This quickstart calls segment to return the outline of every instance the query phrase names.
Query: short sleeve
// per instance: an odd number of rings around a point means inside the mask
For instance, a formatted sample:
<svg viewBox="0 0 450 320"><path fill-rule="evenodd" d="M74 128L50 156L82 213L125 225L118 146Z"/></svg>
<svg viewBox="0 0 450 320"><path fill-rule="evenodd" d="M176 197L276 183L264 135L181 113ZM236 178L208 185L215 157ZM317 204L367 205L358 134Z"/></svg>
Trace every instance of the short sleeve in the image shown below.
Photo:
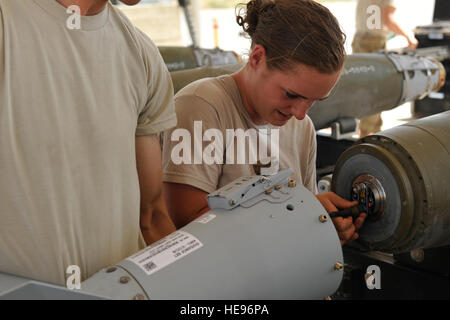
<svg viewBox="0 0 450 320"><path fill-rule="evenodd" d="M144 108L139 112L136 133L137 136L155 134L169 129L173 127L177 124L177 120L174 108L174 93L173 86L170 74L157 48L151 40L145 35L138 31L143 40L143 57L148 79L147 88L148 86L148 96Z"/></svg>
<svg viewBox="0 0 450 320"><path fill-rule="evenodd" d="M180 96L175 99L175 106L178 120L178 124L177 128L165 132L163 136L163 181L168 182L186 184L210 193L216 190L222 173L222 164L216 162L212 163L206 163L202 157L204 149L212 143L213 139L210 141L203 141L204 132L210 129L216 129L223 137L223 132L217 111L211 104L202 98L193 94ZM196 147L199 152L197 158L201 163L195 164L195 158L194 151ZM223 159L223 154L218 155Z"/></svg>

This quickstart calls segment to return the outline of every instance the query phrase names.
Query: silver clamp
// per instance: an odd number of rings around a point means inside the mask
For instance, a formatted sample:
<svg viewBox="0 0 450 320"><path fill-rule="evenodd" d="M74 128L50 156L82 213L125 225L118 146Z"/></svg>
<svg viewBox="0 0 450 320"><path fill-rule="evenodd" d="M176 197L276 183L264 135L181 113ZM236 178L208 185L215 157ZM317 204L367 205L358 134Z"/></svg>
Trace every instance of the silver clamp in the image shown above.
<svg viewBox="0 0 450 320"><path fill-rule="evenodd" d="M439 75L439 62L431 60L421 56L405 55L401 55L390 53L385 53L387 58L394 64L398 72L402 73L404 78L402 94L398 103L398 105L410 100L422 99L432 92L438 86L433 81L438 81ZM417 86L424 89L425 92L416 89Z"/></svg>
<svg viewBox="0 0 450 320"><path fill-rule="evenodd" d="M230 183L210 194L207 197L208 204L211 209L223 209L230 210L254 198L272 188L278 185L284 184L288 182L288 177L292 174L293 170L291 169L282 169L277 174L270 176L244 176Z"/></svg>

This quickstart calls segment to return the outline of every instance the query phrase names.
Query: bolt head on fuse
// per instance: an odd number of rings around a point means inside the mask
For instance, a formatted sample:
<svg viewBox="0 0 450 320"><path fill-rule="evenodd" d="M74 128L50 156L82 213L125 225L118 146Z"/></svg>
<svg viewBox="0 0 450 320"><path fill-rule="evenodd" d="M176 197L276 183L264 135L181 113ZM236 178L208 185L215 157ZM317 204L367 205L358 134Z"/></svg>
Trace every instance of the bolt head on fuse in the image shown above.
<svg viewBox="0 0 450 320"><path fill-rule="evenodd" d="M323 223L327 222L328 220L328 215L324 214L319 216L319 221Z"/></svg>
<svg viewBox="0 0 450 320"><path fill-rule="evenodd" d="M340 262L336 262L334 266L334 268L336 271L340 271L343 270L343 264Z"/></svg>

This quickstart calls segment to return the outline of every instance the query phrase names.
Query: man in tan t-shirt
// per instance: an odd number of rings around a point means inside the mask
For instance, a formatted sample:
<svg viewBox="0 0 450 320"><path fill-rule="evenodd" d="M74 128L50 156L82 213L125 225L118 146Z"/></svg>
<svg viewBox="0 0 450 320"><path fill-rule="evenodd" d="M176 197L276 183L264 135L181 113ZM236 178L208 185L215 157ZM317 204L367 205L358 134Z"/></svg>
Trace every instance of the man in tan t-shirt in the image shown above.
<svg viewBox="0 0 450 320"><path fill-rule="evenodd" d="M80 268L82 281L94 273L131 255L144 246L143 237L148 244L174 231L175 227L169 218L161 193L162 181L160 145L155 135L176 125L171 78L156 47L148 37L134 27L121 12L105 0L0 0L0 271L38 280L64 285L68 266L74 265ZM77 16L66 8L73 4L79 5L81 16Z"/></svg>

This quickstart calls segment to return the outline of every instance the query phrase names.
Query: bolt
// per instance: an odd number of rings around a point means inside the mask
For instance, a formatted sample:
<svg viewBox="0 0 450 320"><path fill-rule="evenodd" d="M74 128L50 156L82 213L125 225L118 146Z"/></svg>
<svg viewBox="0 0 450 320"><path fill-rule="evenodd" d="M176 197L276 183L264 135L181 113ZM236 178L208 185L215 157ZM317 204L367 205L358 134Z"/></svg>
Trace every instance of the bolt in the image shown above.
<svg viewBox="0 0 450 320"><path fill-rule="evenodd" d="M266 190L265 193L267 194L271 194L272 192L272 190L268 189L270 190Z"/></svg>
<svg viewBox="0 0 450 320"><path fill-rule="evenodd" d="M328 220L328 216L325 214L319 216L319 221L323 223L327 222Z"/></svg>
<svg viewBox="0 0 450 320"><path fill-rule="evenodd" d="M131 279L128 277L124 276L120 278L119 281L120 283L124 284L129 283L127 282Z"/></svg>
<svg viewBox="0 0 450 320"><path fill-rule="evenodd" d="M420 263L424 261L424 250L422 249L417 249L410 251L410 255L412 259L413 260L418 263Z"/></svg>
<svg viewBox="0 0 450 320"><path fill-rule="evenodd" d="M336 262L334 266L334 269L337 271L339 271L343 270L343 264L339 262Z"/></svg>
<svg viewBox="0 0 450 320"><path fill-rule="evenodd" d="M115 267L111 267L106 270L107 273L111 273L117 270L117 268Z"/></svg>
<svg viewBox="0 0 450 320"><path fill-rule="evenodd" d="M236 201L234 200L230 200L229 203L232 207L233 206L236 204Z"/></svg>
<svg viewBox="0 0 450 320"><path fill-rule="evenodd" d="M275 188L277 190L281 189L281 186L280 185L276 185Z"/></svg>
<svg viewBox="0 0 450 320"><path fill-rule="evenodd" d="M296 186L296 181L292 179L291 178L288 182L288 187L291 187L292 188Z"/></svg>

